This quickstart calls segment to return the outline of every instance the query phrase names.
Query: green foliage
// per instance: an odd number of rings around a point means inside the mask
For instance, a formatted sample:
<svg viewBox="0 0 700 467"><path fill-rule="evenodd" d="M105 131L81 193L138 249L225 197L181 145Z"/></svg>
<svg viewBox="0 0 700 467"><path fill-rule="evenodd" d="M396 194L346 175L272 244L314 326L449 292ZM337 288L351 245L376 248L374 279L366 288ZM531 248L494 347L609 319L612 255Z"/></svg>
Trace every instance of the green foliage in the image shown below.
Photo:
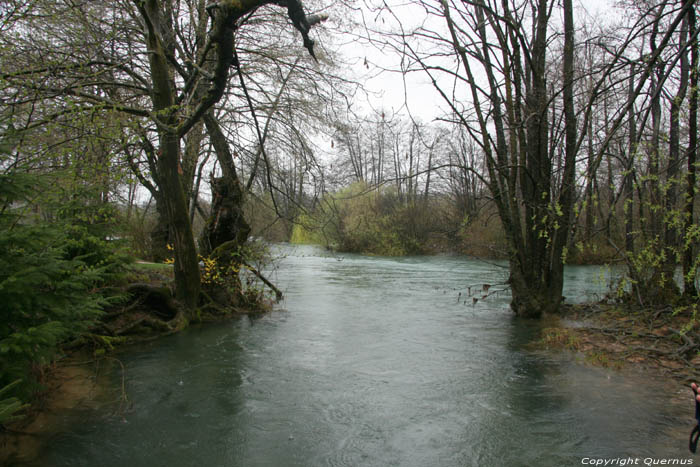
<svg viewBox="0 0 700 467"><path fill-rule="evenodd" d="M356 183L326 198L312 214L303 214L298 217L292 232L291 242L320 244L340 251L392 256L421 253L425 251L430 232L431 214L421 202L404 200L391 187L380 190L369 190L364 183Z"/></svg>
<svg viewBox="0 0 700 467"><path fill-rule="evenodd" d="M572 249L567 250L567 254L565 264L580 264L597 265L610 263L617 255L617 251L610 245L605 237L601 235L586 241L576 239Z"/></svg>
<svg viewBox="0 0 700 467"><path fill-rule="evenodd" d="M625 258L627 265L626 275L620 279L620 284L617 295L619 299L628 301L642 305L675 305L684 301L680 286L684 279L677 266L677 250L683 252L683 248L692 248L691 244L686 247L682 244L677 247L666 247L659 236L647 240L643 243L639 241L636 249L632 252L627 252ZM687 278L691 281L698 281L695 274L700 257L696 254Z"/></svg>
<svg viewBox="0 0 700 467"><path fill-rule="evenodd" d="M21 384L22 380L15 380L15 381L7 385L0 389L0 425L12 422L22 418L20 415L16 415L16 413L28 407L28 404L23 404L21 400L16 397L5 397L6 394L9 393L12 388Z"/></svg>
<svg viewBox="0 0 700 467"><path fill-rule="evenodd" d="M159 221L157 212L153 205L156 204L152 201L144 206L134 205L129 208L122 207L114 213L114 221L110 231L114 234L118 235L124 238L125 246L134 257L154 261L160 261L165 257L160 255L156 255L154 251L154 243L152 235L157 226ZM199 222L199 218L195 216L195 224Z"/></svg>
<svg viewBox="0 0 700 467"><path fill-rule="evenodd" d="M319 221L310 215L306 214L301 214L296 220L296 222L293 227L290 242L296 244L320 244L328 246L327 241L323 234L323 230L320 225Z"/></svg>
<svg viewBox="0 0 700 467"><path fill-rule="evenodd" d="M73 224L65 226L66 244L64 256L81 262L89 267L99 269L103 280L118 280L124 274L124 265L131 261L131 257L123 249L123 242L115 239L111 240L104 236L100 236L88 225L80 225Z"/></svg>
<svg viewBox="0 0 700 467"><path fill-rule="evenodd" d="M32 365L48 363L53 356L59 343L84 331L98 318L105 297L93 290L105 280L104 270L89 265L79 259L66 257L70 239L63 229L50 225L19 225L12 228L3 228L0 233L0 300L3 304L5 317L0 325L0 354L2 358L0 365L0 383L6 383L19 377L25 378Z"/></svg>
<svg viewBox="0 0 700 467"><path fill-rule="evenodd" d="M108 295L106 284L124 274L128 256L120 252L117 244L106 239L75 204L70 210L54 209L55 198L45 203L45 176L15 169L0 176L0 298L3 314L0 324L0 387L13 383L7 390L15 397L28 397L38 386L33 376L34 371L51 362L58 350L61 343L76 337L91 327L99 317L105 305L122 297ZM16 399L9 399L1 403L7 416L18 407ZM37 211L50 218L52 222L45 222Z"/></svg>

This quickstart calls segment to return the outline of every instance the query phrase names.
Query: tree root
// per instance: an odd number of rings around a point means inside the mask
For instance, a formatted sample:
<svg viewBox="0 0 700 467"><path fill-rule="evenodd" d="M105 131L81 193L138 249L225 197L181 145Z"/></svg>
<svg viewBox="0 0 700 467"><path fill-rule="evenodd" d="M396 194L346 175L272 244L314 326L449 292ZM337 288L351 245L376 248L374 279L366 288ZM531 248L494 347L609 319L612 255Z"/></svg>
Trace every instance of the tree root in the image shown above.
<svg viewBox="0 0 700 467"><path fill-rule="evenodd" d="M132 340L144 340L143 337L168 335L183 329L188 324L182 305L173 297L169 288L164 285L144 283L133 283L126 286L126 291L132 297L131 302L120 308L109 312L104 315L101 322L94 329L108 337L128 337Z"/></svg>
<svg viewBox="0 0 700 467"><path fill-rule="evenodd" d="M127 288L127 292L137 297L137 301L141 299L141 304L154 314L161 318L170 319L174 318L181 310L181 306L173 297L169 288L165 286L158 286L145 283L132 283Z"/></svg>

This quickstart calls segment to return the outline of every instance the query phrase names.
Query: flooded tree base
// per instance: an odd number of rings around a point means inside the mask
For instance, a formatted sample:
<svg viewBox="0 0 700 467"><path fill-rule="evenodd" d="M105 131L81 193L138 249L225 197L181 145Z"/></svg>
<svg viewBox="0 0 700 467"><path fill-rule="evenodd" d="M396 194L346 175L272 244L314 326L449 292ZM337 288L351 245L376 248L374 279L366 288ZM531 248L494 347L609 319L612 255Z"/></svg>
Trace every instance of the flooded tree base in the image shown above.
<svg viewBox="0 0 700 467"><path fill-rule="evenodd" d="M561 317L549 327L544 328L537 346L545 348L564 348L582 354L586 362L599 366L622 369L632 365L669 376L685 384L698 379L697 370L700 366L700 323L690 307L676 310L668 306L651 309L629 309L618 305L588 304L589 305L563 305Z"/></svg>
<svg viewBox="0 0 700 467"><path fill-rule="evenodd" d="M269 312L272 308L272 301L259 294L254 296L240 291L235 298L224 291L209 287L202 287L200 305L194 313L187 313L183 305L176 300L172 288L172 277L161 272L142 271L123 289L129 297L127 301L107 312L91 334L85 335L71 346L76 347L91 345L111 350L113 346L150 340L176 333L186 328L190 321L200 322L217 321L231 317Z"/></svg>

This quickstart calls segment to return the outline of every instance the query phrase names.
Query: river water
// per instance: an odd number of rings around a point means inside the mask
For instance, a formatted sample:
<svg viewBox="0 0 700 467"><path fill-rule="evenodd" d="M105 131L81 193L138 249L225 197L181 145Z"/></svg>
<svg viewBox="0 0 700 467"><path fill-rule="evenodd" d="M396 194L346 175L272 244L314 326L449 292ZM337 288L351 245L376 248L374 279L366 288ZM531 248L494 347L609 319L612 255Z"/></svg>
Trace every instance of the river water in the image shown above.
<svg viewBox="0 0 700 467"><path fill-rule="evenodd" d="M692 426L691 404L673 403L678 386L628 371L624 373L592 367L565 353L534 351L528 345L541 324L515 319L508 309L508 293L497 293L475 303L472 296L481 297L485 282L495 292L505 277L504 267L459 257L378 258L355 255L330 255L318 248L281 246L277 251L285 254L274 277L286 296L276 311L265 316L191 328L181 334L129 349L118 356L126 367L125 378L130 409L115 414L115 404L65 413L67 428L47 441L39 459L31 465L66 466L536 466L581 465L582 458L627 457L667 457L687 459L687 434ZM586 300L604 292L600 267L567 268L565 293L570 301ZM123 376L120 367L115 364L113 377L116 387Z"/></svg>

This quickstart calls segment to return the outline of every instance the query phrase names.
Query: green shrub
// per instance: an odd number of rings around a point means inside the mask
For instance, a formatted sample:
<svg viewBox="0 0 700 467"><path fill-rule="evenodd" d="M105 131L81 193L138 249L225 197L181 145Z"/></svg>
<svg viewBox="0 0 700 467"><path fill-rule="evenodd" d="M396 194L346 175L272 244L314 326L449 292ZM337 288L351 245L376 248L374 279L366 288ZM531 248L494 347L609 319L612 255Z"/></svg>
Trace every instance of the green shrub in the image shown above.
<svg viewBox="0 0 700 467"><path fill-rule="evenodd" d="M347 252L394 256L422 253L427 250L427 243L434 224L430 209L426 207L422 200L409 202L399 196L393 186L370 191L365 183L356 183L322 199L319 206L313 213L299 215L292 232L291 242L318 244Z"/></svg>
<svg viewBox="0 0 700 467"><path fill-rule="evenodd" d="M103 306L116 297L108 297L102 287L124 271L127 258L113 243L92 233L89 223L55 217L53 222L41 222L41 218L27 214L34 212L42 183L41 177L24 173L0 174L0 302L2 306L2 318L0 322L0 387L13 383L10 392L13 397L28 397L37 387L34 371L53 360L61 343L77 336L94 324L101 314ZM16 403L4 401L2 406L16 407ZM19 378L23 383L14 383Z"/></svg>
<svg viewBox="0 0 700 467"><path fill-rule="evenodd" d="M24 404L18 397L9 397L3 398L12 388L21 384L21 380L16 380L0 389L0 425L12 422L23 417L15 414L28 407L28 404Z"/></svg>
<svg viewBox="0 0 700 467"><path fill-rule="evenodd" d="M312 216L307 214L301 214L297 218L292 230L290 242L296 244L317 244L325 246L330 246L323 234L323 230L320 222Z"/></svg>

